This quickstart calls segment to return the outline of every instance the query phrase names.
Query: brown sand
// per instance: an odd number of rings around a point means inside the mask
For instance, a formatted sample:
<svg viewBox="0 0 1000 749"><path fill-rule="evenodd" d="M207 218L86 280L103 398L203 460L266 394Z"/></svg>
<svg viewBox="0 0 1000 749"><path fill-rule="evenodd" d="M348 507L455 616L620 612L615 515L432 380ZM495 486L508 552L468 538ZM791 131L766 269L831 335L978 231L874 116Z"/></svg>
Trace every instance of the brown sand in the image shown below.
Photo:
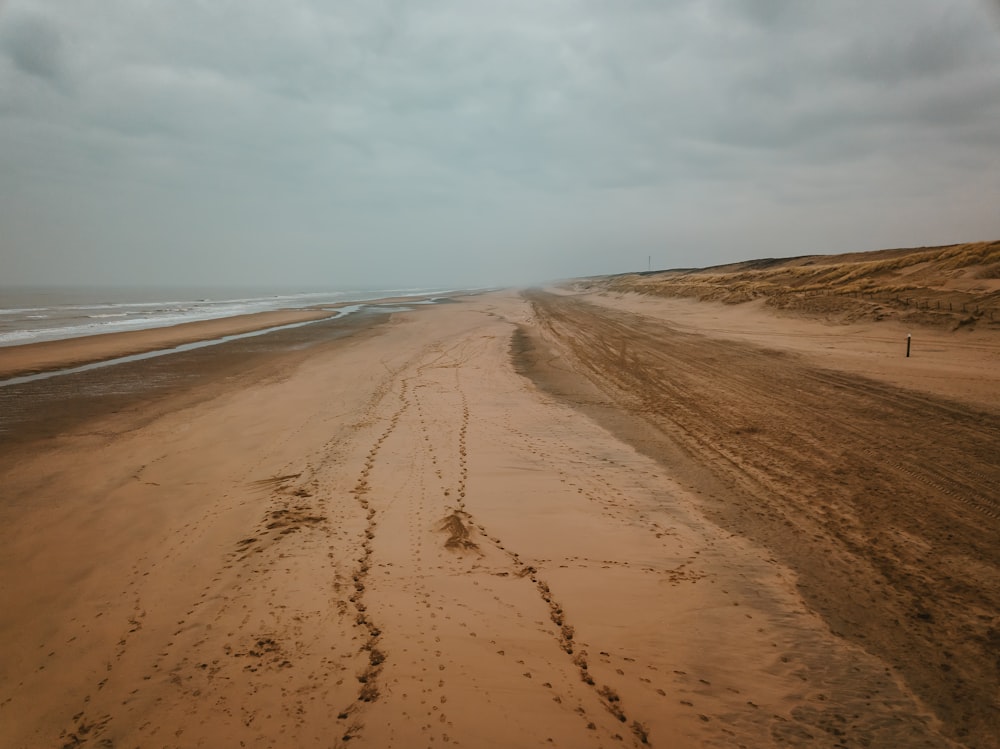
<svg viewBox="0 0 1000 749"><path fill-rule="evenodd" d="M171 366L209 372L193 384L130 399L95 413L71 384L63 386L58 413L37 412L60 428L32 427L0 448L0 746L442 746L496 747L907 746L995 746L997 670L981 656L997 647L997 413L815 366L808 359L668 327L655 316L590 306L573 297L496 293L392 316L392 322L302 350L299 344L264 355L216 353L213 361L180 359ZM929 419L947 423L948 446L922 436ZM927 410L925 421L897 421L912 406Z"/></svg>
<svg viewBox="0 0 1000 749"><path fill-rule="evenodd" d="M723 340L739 341L804 357L813 365L877 379L899 386L993 408L1000 403L998 384L1000 369L1000 327L963 328L957 331L939 327L910 324L898 319L884 320L875 325L868 321L829 322L796 315L780 315L760 300L738 304L698 301L687 298L647 296L634 293L591 292L577 295L591 303L667 322L673 329ZM907 336L911 342L911 356L906 358Z"/></svg>

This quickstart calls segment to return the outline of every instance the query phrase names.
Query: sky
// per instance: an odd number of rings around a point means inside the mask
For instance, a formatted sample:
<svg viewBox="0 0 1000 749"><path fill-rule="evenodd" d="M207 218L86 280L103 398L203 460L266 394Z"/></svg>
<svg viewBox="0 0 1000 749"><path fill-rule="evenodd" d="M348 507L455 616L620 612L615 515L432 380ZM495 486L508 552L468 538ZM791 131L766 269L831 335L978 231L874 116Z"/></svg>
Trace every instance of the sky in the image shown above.
<svg viewBox="0 0 1000 749"><path fill-rule="evenodd" d="M303 288L493 286L656 268L703 266L745 259L1000 239L1000 4L995 0L549 0L399 2L394 0L0 0L0 285L277 285Z"/></svg>

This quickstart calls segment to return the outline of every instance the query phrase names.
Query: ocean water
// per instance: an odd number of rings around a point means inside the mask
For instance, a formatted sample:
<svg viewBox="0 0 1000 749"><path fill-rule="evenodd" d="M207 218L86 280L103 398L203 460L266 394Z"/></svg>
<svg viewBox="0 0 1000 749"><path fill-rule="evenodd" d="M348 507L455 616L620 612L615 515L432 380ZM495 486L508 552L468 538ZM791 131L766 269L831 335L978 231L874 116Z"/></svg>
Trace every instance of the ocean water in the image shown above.
<svg viewBox="0 0 1000 749"><path fill-rule="evenodd" d="M115 332L139 330L266 311L349 304L389 297L417 297L447 293L446 289L394 289L303 291L263 289L220 289L118 288L110 289L60 288L0 288L0 347Z"/></svg>

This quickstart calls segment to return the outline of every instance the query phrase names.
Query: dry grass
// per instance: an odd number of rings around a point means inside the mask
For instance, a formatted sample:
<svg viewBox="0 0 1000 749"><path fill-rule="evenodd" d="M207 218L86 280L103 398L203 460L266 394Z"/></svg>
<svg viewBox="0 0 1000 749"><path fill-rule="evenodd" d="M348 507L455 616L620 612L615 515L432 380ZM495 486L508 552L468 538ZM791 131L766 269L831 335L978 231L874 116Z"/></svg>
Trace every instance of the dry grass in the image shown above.
<svg viewBox="0 0 1000 749"><path fill-rule="evenodd" d="M738 303L761 299L774 308L817 315L836 320L899 318L911 323L955 327L979 324L1000 326L1000 240L926 248L898 249L839 255L754 260L716 267L618 275L575 282L577 287Z"/></svg>

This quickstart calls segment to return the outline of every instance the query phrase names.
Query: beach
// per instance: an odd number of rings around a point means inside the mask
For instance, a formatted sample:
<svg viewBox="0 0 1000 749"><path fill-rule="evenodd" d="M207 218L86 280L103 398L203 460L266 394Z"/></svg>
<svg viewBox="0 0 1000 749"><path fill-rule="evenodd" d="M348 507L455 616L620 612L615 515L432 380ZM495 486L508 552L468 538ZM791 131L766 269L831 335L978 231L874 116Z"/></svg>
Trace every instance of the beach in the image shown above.
<svg viewBox="0 0 1000 749"><path fill-rule="evenodd" d="M3 746L735 747L822 746L991 747L1000 727L997 651L1000 640L1000 376L997 330L915 330L911 359L897 323L855 320L852 329L750 306L565 287L459 296L406 311L351 315L200 349L0 389L4 423L0 436L0 741ZM0 373L32 371L310 319L318 313L301 310L100 337L100 350L82 351L83 339L0 349Z"/></svg>

